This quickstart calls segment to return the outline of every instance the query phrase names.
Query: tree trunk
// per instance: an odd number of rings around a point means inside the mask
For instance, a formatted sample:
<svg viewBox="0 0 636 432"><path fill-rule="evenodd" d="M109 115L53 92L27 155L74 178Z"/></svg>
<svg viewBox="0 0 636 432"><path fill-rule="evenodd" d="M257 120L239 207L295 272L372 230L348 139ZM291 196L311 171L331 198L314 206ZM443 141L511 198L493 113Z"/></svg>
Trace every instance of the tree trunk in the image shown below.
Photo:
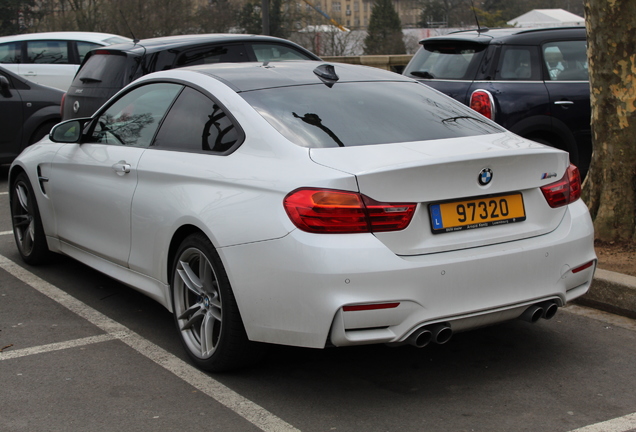
<svg viewBox="0 0 636 432"><path fill-rule="evenodd" d="M585 0L586 23L588 36L588 52L591 94L594 153L590 171L585 187L585 197L593 217L597 239L604 241L636 241L636 31L636 2L632 0Z"/></svg>

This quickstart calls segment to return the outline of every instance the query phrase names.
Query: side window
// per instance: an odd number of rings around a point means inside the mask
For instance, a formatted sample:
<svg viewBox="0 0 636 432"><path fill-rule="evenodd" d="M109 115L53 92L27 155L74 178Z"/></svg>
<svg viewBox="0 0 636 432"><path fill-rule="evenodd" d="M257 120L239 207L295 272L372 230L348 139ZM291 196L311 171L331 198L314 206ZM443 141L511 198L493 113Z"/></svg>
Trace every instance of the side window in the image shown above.
<svg viewBox="0 0 636 432"><path fill-rule="evenodd" d="M290 47L284 45L270 44L252 44L251 46L254 52L255 57L258 62L278 61L297 60L314 60L302 52Z"/></svg>
<svg viewBox="0 0 636 432"><path fill-rule="evenodd" d="M93 49L100 47L102 45L98 44L89 42L77 41L76 43L79 56L79 62L81 63L88 52Z"/></svg>
<svg viewBox="0 0 636 432"><path fill-rule="evenodd" d="M67 41L44 41L27 41L27 57L29 63L44 64L69 64L68 45Z"/></svg>
<svg viewBox="0 0 636 432"><path fill-rule="evenodd" d="M109 107L99 116L92 132L90 142L141 147L149 146L162 119L183 86L175 84L157 83L139 87L122 96Z"/></svg>
<svg viewBox="0 0 636 432"><path fill-rule="evenodd" d="M536 47L514 46L504 46L501 53L499 64L496 75L496 79L501 80L539 81L541 77L541 70Z"/></svg>
<svg viewBox="0 0 636 432"><path fill-rule="evenodd" d="M249 61L242 44L237 45L216 45L186 52L180 55L176 63L176 67L180 67L192 65L196 65L226 62L244 62Z"/></svg>
<svg viewBox="0 0 636 432"><path fill-rule="evenodd" d="M191 151L224 152L232 148L238 141L241 135L239 130L219 105L200 92L190 88L186 87L177 100L166 117L156 138L153 146L158 148Z"/></svg>
<svg viewBox="0 0 636 432"><path fill-rule="evenodd" d="M549 76L549 80L570 81L586 81L589 79L586 42L583 40L578 41L564 41L547 43L543 47L543 57Z"/></svg>
<svg viewBox="0 0 636 432"><path fill-rule="evenodd" d="M21 63L21 42L9 42L7 43L0 44L0 63Z"/></svg>

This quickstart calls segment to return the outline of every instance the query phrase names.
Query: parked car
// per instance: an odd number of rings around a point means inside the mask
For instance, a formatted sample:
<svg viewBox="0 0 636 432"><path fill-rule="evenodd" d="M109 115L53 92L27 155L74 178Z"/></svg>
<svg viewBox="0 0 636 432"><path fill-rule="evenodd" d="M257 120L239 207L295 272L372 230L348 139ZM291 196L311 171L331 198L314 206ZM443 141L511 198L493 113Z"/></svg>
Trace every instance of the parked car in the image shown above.
<svg viewBox="0 0 636 432"><path fill-rule="evenodd" d="M66 91L70 85L79 67L85 56L91 49L112 44L132 41L127 38L112 34L87 32L44 32L0 37L0 63L7 69L27 79L36 83L53 87Z"/></svg>
<svg viewBox="0 0 636 432"><path fill-rule="evenodd" d="M457 32L420 41L422 46L406 67L404 73L462 102L519 135L569 152L571 160L585 177L590 165L592 149L590 120L591 116L586 47L586 32L584 27L525 29L514 28Z"/></svg>
<svg viewBox="0 0 636 432"><path fill-rule="evenodd" d="M0 164L11 163L18 154L26 147L47 135L52 126L61 121L60 110L60 104L64 91L36 84L20 77L0 67L0 116Z"/></svg>
<svg viewBox="0 0 636 432"><path fill-rule="evenodd" d="M227 62L248 62L252 61L267 62L295 60L321 60L317 56L300 46L287 40L274 37L239 34L198 34L147 39L136 42L118 45L89 52L69 89L63 105L63 120L90 116L113 95L127 84L140 77L152 72L193 65Z"/></svg>
<svg viewBox="0 0 636 432"><path fill-rule="evenodd" d="M199 367L215 371L235 368L254 360L262 342L316 348L378 343L423 345L449 341L452 333L520 317L532 322L555 315L557 308L587 292L596 267L592 223L586 205L579 199L581 186L577 168L570 164L565 152L518 137L461 104L409 78L378 69L350 65L301 62L213 64L147 74L126 87L90 118L68 120L54 127L49 138L26 149L11 166L8 179L14 233L20 255L29 265L45 262L50 251L66 254L149 295L174 313L176 325L188 355Z"/></svg>

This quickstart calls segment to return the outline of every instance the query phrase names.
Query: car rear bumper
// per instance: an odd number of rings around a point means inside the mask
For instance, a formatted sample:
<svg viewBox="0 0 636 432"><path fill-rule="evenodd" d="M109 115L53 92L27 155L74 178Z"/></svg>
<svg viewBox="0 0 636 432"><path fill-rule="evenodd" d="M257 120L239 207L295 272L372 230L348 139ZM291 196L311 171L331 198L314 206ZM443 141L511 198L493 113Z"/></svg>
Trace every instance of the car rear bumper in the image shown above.
<svg viewBox="0 0 636 432"><path fill-rule="evenodd" d="M321 348L329 341L337 346L377 343L400 343L421 326L442 322L459 331L516 318L530 305L552 299L560 306L586 293L592 281L596 262L593 244L593 226L585 205L579 201L570 206L558 228L547 234L518 241L448 252L415 256L396 256L371 234L327 235L310 234L297 230L281 239L219 249L229 275L248 336L252 340L280 344ZM344 311L343 307L388 303L380 309ZM594 265L575 273L571 271L589 262Z"/></svg>

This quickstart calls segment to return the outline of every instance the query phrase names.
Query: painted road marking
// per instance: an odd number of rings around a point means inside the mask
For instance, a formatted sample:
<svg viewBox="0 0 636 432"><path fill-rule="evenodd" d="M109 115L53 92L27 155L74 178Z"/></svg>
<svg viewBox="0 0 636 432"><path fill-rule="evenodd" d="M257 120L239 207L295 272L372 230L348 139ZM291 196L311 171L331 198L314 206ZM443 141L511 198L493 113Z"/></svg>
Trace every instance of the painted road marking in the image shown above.
<svg viewBox="0 0 636 432"><path fill-rule="evenodd" d="M18 279L80 316L107 333L106 338L117 339L123 342L141 354L155 362L197 389L233 411L257 427L266 432L300 432L300 431L255 403L237 393L199 370L137 334L121 324L111 319L23 268L0 254L0 267ZM1 358L11 351L0 353ZM88 342L84 339L80 339L84 343ZM38 348L28 348L34 351ZM61 344L52 344L58 346Z"/></svg>
<svg viewBox="0 0 636 432"><path fill-rule="evenodd" d="M0 231L0 235L6 235L13 234L13 231L2 231L1 233Z"/></svg>
<svg viewBox="0 0 636 432"><path fill-rule="evenodd" d="M26 270L0 254L0 267L15 277L103 330L107 334L0 353L0 361L31 355L88 345L113 340L121 341L199 390L233 411L265 432L300 432L300 431L255 403L245 398L209 376L137 334L121 324L111 319ZM567 313L580 315L616 326L636 331L636 321L630 319L589 308L573 305L561 309ZM571 432L628 432L636 429L636 412L624 416L570 431ZM9 231L1 234L13 233Z"/></svg>
<svg viewBox="0 0 636 432"><path fill-rule="evenodd" d="M627 432L636 429L636 412L622 417L591 425L571 431L572 432Z"/></svg>

